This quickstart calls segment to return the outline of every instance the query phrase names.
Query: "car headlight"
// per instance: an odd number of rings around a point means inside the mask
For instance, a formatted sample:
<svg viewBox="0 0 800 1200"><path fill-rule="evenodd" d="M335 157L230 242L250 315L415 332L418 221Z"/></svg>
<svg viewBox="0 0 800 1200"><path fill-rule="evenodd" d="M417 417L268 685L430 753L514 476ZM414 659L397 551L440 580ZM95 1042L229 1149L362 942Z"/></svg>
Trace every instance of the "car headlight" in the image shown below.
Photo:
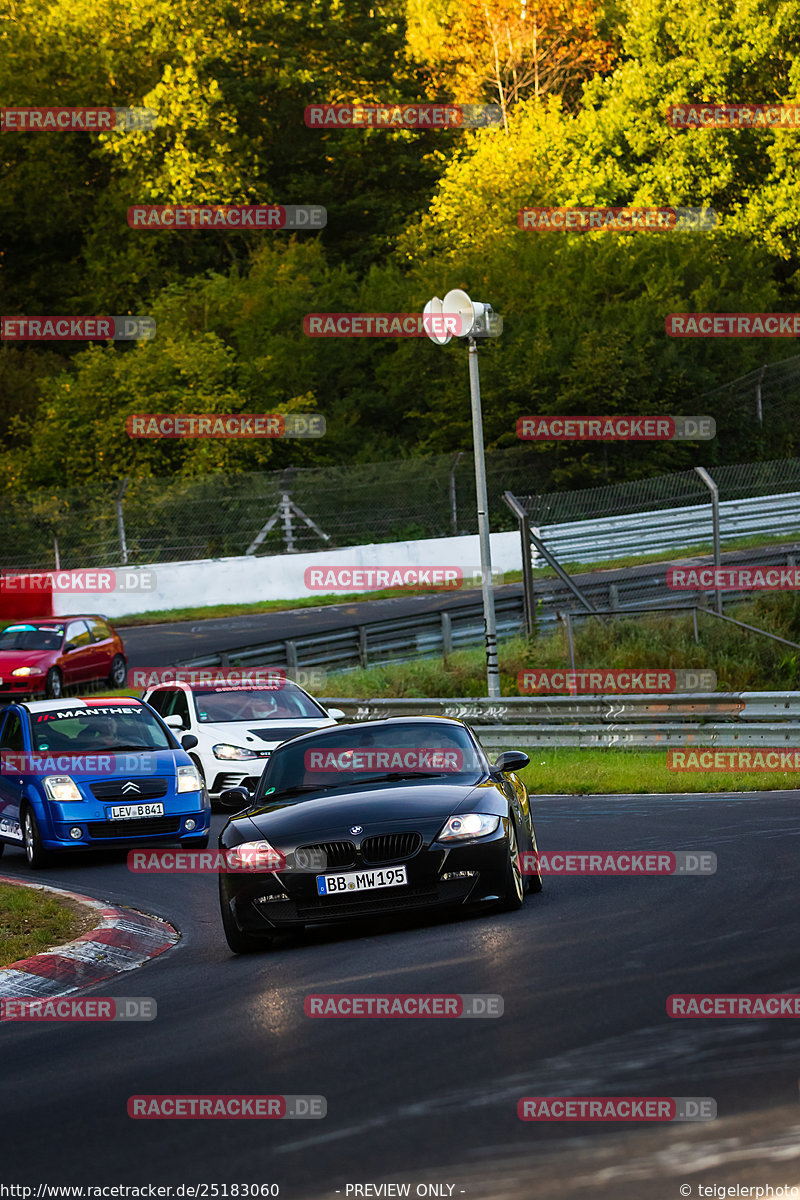
<svg viewBox="0 0 800 1200"><path fill-rule="evenodd" d="M64 775L46 776L43 781L46 794L51 801L61 802L83 801L84 797L71 777Z"/></svg>
<svg viewBox="0 0 800 1200"><path fill-rule="evenodd" d="M213 752L216 757L223 760L245 760L258 758L259 754L255 751L230 744L217 744L212 747Z"/></svg>
<svg viewBox="0 0 800 1200"><path fill-rule="evenodd" d="M437 840L451 841L472 839L485 836L496 831L500 822L500 817L475 813L452 815L445 824L438 836Z"/></svg>
<svg viewBox="0 0 800 1200"><path fill-rule="evenodd" d="M11 675L15 677L27 677L36 674L42 674L43 672L41 668L33 667L20 667L12 671Z"/></svg>
<svg viewBox="0 0 800 1200"><path fill-rule="evenodd" d="M197 770L195 766L179 766L177 770L177 793L190 792L202 789L202 783Z"/></svg>
<svg viewBox="0 0 800 1200"><path fill-rule="evenodd" d="M283 869L285 865L285 856L265 839L245 842L225 851L225 858L228 869L234 871L274 871Z"/></svg>

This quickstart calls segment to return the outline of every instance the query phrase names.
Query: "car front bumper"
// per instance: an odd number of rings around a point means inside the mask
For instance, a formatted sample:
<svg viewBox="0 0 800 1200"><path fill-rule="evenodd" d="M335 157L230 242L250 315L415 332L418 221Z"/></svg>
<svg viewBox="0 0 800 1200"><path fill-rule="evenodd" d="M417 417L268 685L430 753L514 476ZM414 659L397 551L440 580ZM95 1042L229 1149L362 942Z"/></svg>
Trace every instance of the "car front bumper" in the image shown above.
<svg viewBox="0 0 800 1200"><path fill-rule="evenodd" d="M75 802L67 804L47 803L48 810L39 822L42 841L45 848L55 850L98 848L109 848L167 843L192 838L200 839L209 836L211 810L207 795L202 792L194 792L164 801L165 812L163 816L115 820L109 820L104 805ZM81 837L72 837L70 830L80 829ZM187 828L187 822L193 823L193 828Z"/></svg>
<svg viewBox="0 0 800 1200"><path fill-rule="evenodd" d="M318 896L316 888L316 872L300 872L226 873L220 876L220 902L228 906L236 924L242 932L267 934L274 931L427 910L452 909L495 902L502 896L507 868L508 846L503 823L492 836L467 845L432 843L407 860L357 866L346 870L365 871L400 865L407 866L407 885L362 891L353 894Z"/></svg>

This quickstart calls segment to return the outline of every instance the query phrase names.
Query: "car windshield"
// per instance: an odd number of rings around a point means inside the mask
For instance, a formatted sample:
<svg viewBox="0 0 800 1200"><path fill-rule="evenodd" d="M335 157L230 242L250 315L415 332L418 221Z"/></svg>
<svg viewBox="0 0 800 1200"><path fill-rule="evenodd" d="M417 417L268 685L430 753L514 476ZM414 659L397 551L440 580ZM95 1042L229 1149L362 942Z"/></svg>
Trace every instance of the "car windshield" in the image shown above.
<svg viewBox="0 0 800 1200"><path fill-rule="evenodd" d="M161 724L150 710L137 702L128 705L112 702L106 704L91 702L84 708L70 708L35 711L30 714L33 750L81 754L116 750L168 749L171 744Z"/></svg>
<svg viewBox="0 0 800 1200"><path fill-rule="evenodd" d="M40 626L33 624L19 624L6 627L0 634L0 650L56 650L60 648L64 630L64 626Z"/></svg>
<svg viewBox="0 0 800 1200"><path fill-rule="evenodd" d="M465 728L434 720L397 724L385 723L327 730L314 737L290 742L274 751L262 777L257 794L258 800L274 793L313 791L381 780L420 779L431 785L477 781L486 768Z"/></svg>
<svg viewBox="0 0 800 1200"><path fill-rule="evenodd" d="M206 689L195 689L193 693L199 719L201 723L242 721L246 722L279 720L318 719L327 717L325 711L300 689L288 682L275 689L261 688L213 687Z"/></svg>

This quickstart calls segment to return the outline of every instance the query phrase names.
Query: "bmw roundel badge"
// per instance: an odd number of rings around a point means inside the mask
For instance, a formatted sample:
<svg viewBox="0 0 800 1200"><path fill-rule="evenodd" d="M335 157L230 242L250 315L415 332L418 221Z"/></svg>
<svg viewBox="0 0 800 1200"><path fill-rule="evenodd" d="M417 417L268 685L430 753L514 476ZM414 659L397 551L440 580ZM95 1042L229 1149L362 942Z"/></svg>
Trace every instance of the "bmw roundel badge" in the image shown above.
<svg viewBox="0 0 800 1200"><path fill-rule="evenodd" d="M363 832L363 827L360 825L355 825L351 827L349 831L351 835L355 835L359 834Z"/></svg>

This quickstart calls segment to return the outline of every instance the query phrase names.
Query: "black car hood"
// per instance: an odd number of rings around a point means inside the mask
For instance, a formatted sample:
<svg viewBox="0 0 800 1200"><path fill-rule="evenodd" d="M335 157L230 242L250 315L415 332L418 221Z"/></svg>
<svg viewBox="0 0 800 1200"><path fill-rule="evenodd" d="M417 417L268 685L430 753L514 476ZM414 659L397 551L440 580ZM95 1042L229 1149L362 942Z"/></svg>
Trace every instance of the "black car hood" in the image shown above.
<svg viewBox="0 0 800 1200"><path fill-rule="evenodd" d="M310 800L308 794L258 805L232 819L241 826L245 819L267 839L294 841L299 838L328 836L340 838L346 836L351 825L360 824L367 833L379 827L443 822L453 812L470 810L501 814L506 811L507 799L495 781L490 780L475 784L398 782L322 793Z"/></svg>

